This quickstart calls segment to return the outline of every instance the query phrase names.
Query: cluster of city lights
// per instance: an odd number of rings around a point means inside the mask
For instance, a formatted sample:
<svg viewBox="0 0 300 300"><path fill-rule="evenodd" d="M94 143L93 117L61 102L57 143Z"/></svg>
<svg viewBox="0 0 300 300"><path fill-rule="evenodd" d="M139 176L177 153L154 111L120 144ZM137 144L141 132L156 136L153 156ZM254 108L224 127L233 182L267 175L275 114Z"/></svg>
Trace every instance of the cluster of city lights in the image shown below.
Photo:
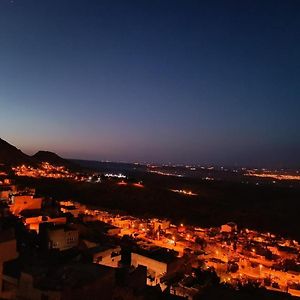
<svg viewBox="0 0 300 300"><path fill-rule="evenodd" d="M132 186L140 188L144 188L144 186L142 182L141 181L139 182L130 184L132 185ZM128 186L129 184L129 183L123 180L117 183L119 186Z"/></svg>
<svg viewBox="0 0 300 300"><path fill-rule="evenodd" d="M253 279L259 281L261 285L268 289L273 289L277 284L277 290L286 291L287 284L297 283L300 275L291 274L283 268L274 269L272 265L280 264L287 259L297 258L297 253L285 252L285 248L299 251L300 246L297 241L282 238L270 233L261 233L253 230L245 229L238 231L234 223L228 223L221 226L218 230L215 228L200 228L191 226L187 226L182 223L178 226L170 223L166 226L167 220L149 219L141 219L130 216L123 216L98 210L86 210L85 213L97 216L100 220L121 228L121 236L126 235L130 235L136 238L140 247L144 249L150 249L157 246L169 249L176 249L182 256L186 248L194 251L198 251L199 247L197 239L201 239L206 245L204 256L206 269L214 268L223 283L227 283L233 286L238 282L244 284ZM224 272L224 267L227 263L229 266L232 261L237 267L239 272ZM265 257L263 253L267 250L275 257L271 260ZM266 285L264 282L265 277L270 279L271 285ZM296 295L298 291L289 289L289 293ZM211 230L216 230L214 238L210 236ZM235 249L233 239L239 240ZM228 243L224 243L224 237L231 241Z"/></svg>
<svg viewBox="0 0 300 300"><path fill-rule="evenodd" d="M172 192L178 193L190 196L197 196L198 194L191 192L193 191L183 190L171 189Z"/></svg>
<svg viewBox="0 0 300 300"><path fill-rule="evenodd" d="M14 167L12 169L15 173L16 176L30 177L37 178L43 178L64 179L71 179L80 181L85 180L80 176L76 174L69 171L66 167L62 166L55 166L47 162L44 162L40 164L38 168L33 167L29 165L24 165L24 164L20 166Z"/></svg>
<svg viewBox="0 0 300 300"><path fill-rule="evenodd" d="M112 178L124 178L125 180L126 176L120 173L116 174L112 173L108 173L104 174L105 177Z"/></svg>
<svg viewBox="0 0 300 300"><path fill-rule="evenodd" d="M167 176L179 177L183 177L183 175L179 174L177 174L165 172L153 170L149 170L148 172L160 175Z"/></svg>
<svg viewBox="0 0 300 300"><path fill-rule="evenodd" d="M268 178L278 180L293 180L300 181L300 175L291 174L281 173L277 172L265 171L261 173L256 172L251 170L246 173L245 176L250 176L262 178Z"/></svg>

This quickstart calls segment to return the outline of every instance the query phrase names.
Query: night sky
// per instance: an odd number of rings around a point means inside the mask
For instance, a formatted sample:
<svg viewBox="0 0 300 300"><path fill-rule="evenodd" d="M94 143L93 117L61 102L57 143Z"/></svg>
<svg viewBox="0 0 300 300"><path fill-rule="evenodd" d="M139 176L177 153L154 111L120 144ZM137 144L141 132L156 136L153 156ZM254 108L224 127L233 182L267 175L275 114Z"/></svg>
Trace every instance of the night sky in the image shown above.
<svg viewBox="0 0 300 300"><path fill-rule="evenodd" d="M227 1L199 0L118 0L0 0L0 136L30 154L40 149L54 151L66 157L103 160L217 164L226 165L289 166L300 167L300 1L276 0Z"/></svg>

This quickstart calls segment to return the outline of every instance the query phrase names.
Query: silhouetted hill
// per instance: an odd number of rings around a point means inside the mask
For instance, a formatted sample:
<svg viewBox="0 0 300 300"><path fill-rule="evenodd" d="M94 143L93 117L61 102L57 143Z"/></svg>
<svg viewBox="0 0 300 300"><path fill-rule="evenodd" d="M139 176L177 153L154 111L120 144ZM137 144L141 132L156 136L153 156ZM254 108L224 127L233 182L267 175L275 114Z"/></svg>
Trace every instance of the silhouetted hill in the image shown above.
<svg viewBox="0 0 300 300"><path fill-rule="evenodd" d="M38 162L48 162L54 165L62 165L66 166L71 164L71 162L65 159L64 159L55 153L48 151L39 151L31 157Z"/></svg>
<svg viewBox="0 0 300 300"><path fill-rule="evenodd" d="M24 153L23 152L7 142L0 138L0 163L8 165L14 165L24 163L28 163L32 162L32 158Z"/></svg>
<svg viewBox="0 0 300 300"><path fill-rule="evenodd" d="M0 164L4 164L8 166L18 165L24 163L28 164L35 165L42 162L48 162L55 165L65 166L71 168L76 168L77 166L76 164L68 160L61 157L55 153L47 151L38 151L35 155L31 156L27 155L17 148L0 138Z"/></svg>

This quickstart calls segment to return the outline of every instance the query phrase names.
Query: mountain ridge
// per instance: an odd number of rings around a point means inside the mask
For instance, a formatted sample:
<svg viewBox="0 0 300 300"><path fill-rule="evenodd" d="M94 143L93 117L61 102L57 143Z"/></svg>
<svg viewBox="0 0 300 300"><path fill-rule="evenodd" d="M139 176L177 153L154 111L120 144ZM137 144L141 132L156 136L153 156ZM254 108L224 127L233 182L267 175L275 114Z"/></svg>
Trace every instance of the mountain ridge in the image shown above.
<svg viewBox="0 0 300 300"><path fill-rule="evenodd" d="M70 165L71 163L70 161L61 157L57 154L53 152L44 150L40 150L32 156L31 157L35 160L41 162L48 162L54 165L62 165L67 166L65 165Z"/></svg>
<svg viewBox="0 0 300 300"><path fill-rule="evenodd" d="M4 140L5 139L0 138L0 164L8 165L13 166L25 163L32 164L37 164L46 161L54 165L71 166L72 162L59 156L59 155L53 152L49 151L44 151L40 150L32 156L26 154L19 149L13 145Z"/></svg>

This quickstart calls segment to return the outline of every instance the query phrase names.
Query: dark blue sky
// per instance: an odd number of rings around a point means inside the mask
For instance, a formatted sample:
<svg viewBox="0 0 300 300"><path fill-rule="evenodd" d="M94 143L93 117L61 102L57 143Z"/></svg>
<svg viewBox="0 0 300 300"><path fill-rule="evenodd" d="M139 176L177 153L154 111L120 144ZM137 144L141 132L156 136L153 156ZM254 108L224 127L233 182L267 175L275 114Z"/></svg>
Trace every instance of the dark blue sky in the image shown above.
<svg viewBox="0 0 300 300"><path fill-rule="evenodd" d="M300 2L285 0L256 1L144 0L80 0L0 0L0 136L29 153L42 149L55 151L64 156L75 158L188 163L207 163L270 166L300 166Z"/></svg>

